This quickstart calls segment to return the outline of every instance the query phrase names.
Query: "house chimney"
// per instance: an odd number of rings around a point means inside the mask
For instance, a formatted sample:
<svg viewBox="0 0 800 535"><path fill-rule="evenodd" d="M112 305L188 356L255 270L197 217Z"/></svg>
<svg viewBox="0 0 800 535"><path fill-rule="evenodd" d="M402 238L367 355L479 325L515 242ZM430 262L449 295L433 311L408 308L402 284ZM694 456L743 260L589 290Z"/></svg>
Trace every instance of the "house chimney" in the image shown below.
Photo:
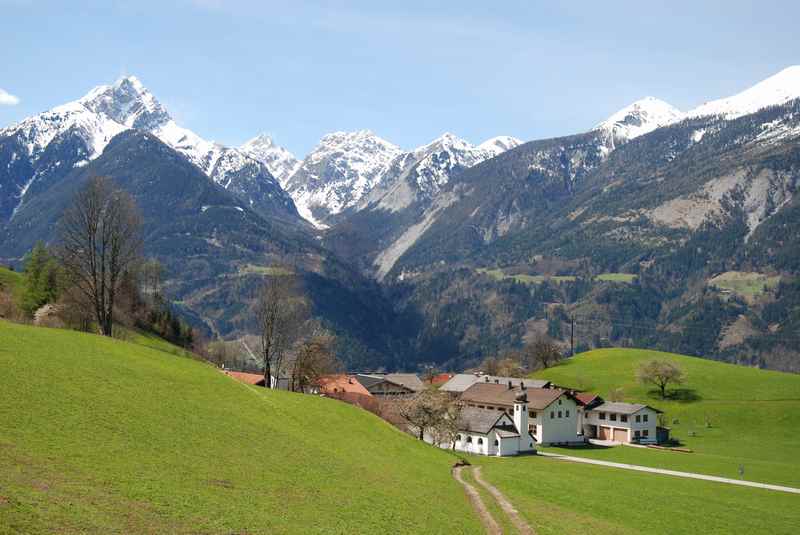
<svg viewBox="0 0 800 535"><path fill-rule="evenodd" d="M485 377L485 382L488 383L490 382L490 380L488 376Z"/></svg>
<svg viewBox="0 0 800 535"><path fill-rule="evenodd" d="M510 379L508 382L508 389L513 389L512 381Z"/></svg>
<svg viewBox="0 0 800 535"><path fill-rule="evenodd" d="M521 388L522 390L526 390L527 388L524 382L525 381L521 381Z"/></svg>

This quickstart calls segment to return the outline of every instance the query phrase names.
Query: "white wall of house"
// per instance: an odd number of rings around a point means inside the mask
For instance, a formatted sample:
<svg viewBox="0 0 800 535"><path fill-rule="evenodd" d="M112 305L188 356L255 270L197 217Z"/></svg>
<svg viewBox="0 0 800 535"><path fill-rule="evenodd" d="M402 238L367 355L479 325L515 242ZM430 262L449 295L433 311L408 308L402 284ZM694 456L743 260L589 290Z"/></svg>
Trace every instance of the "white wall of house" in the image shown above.
<svg viewBox="0 0 800 535"><path fill-rule="evenodd" d="M613 435L613 429L622 429L628 432L625 441L630 442L655 443L657 439L656 432L658 413L649 407L646 407L633 414L627 415L617 414L604 411L591 410L586 413L584 430L588 436L589 433L588 426L597 426L598 431L596 437L600 436L599 427L604 427L612 429L612 437L620 435Z"/></svg>
<svg viewBox="0 0 800 535"><path fill-rule="evenodd" d="M489 440L489 436L478 433L470 432L461 432L460 434L461 440L457 440L455 444L455 450L484 455L489 455L489 445L494 443ZM492 431L489 435L495 435ZM495 439L492 436L492 441Z"/></svg>
<svg viewBox="0 0 800 535"><path fill-rule="evenodd" d="M582 442L583 438L578 436L577 431L578 416L577 411L577 402L565 395L560 397L543 410L537 412L536 419L537 431L536 435L538 443L543 444L575 443Z"/></svg>

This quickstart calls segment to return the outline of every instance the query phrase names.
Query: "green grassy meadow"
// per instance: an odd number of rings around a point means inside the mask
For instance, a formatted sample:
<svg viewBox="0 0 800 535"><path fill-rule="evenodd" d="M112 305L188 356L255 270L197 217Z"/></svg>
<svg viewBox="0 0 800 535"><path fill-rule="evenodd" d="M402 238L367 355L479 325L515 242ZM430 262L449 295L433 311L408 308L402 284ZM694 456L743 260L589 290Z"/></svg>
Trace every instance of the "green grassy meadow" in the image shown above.
<svg viewBox="0 0 800 535"><path fill-rule="evenodd" d="M762 295L766 289L770 289L775 287L780 283L781 276L770 276L760 273L731 271L720 274L709 281L709 285L726 290L746 298L753 298Z"/></svg>
<svg viewBox="0 0 800 535"><path fill-rule="evenodd" d="M0 321L0 484L0 533L479 533L481 528L460 485L449 474L455 457L412 439L369 413L334 400L249 387L239 383L203 363L179 356L149 339L132 343L69 331L31 327Z"/></svg>
<svg viewBox="0 0 800 535"><path fill-rule="evenodd" d="M614 461L738 478L740 465L744 467L744 479L754 481L800 487L800 375L755 369L697 358L637 349L600 349L581 354L553 368L536 373L537 377L547 378L560 385L577 387L599 393L608 399L614 389L621 388L625 401L647 403L665 412L667 426L671 428L671 435L694 453L684 453L619 446L611 448L547 448L550 451ZM662 400L648 387L638 384L635 375L639 363L654 357L675 361L682 367L687 377L686 383L680 386L675 399Z"/></svg>
<svg viewBox="0 0 800 535"><path fill-rule="evenodd" d="M540 284L546 281L549 281L557 283L566 282L573 282L576 280L576 276L568 275L557 276L537 275L525 275L527 274L510 275L506 274L502 269L481 269L476 270L480 273L486 274L496 280L512 279L519 283L528 284Z"/></svg>
<svg viewBox="0 0 800 535"><path fill-rule="evenodd" d="M7 289L11 291L12 295L16 298L18 298L23 290L23 275L17 271L12 271L5 267L0 267L0 289Z"/></svg>
<svg viewBox="0 0 800 535"><path fill-rule="evenodd" d="M626 273L603 273L596 276L595 281L616 282L633 283L636 279L638 275Z"/></svg>
<svg viewBox="0 0 800 535"><path fill-rule="evenodd" d="M800 525L800 496L786 493L595 466L571 463L540 457L491 458L470 456L470 462L482 465L484 478L499 488L539 535L622 535L644 533L663 535L678 535L747 533L753 535L787 535L795 533Z"/></svg>

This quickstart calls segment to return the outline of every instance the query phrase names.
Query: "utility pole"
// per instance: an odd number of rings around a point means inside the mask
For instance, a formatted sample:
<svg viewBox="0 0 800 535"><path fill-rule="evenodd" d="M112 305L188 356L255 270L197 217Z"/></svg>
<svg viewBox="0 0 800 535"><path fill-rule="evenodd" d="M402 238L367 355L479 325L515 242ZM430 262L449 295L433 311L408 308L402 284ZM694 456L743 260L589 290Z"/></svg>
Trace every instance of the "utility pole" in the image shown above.
<svg viewBox="0 0 800 535"><path fill-rule="evenodd" d="M575 322L574 316L573 314L570 318L571 324L571 332L570 345L571 349L570 353L570 357L574 356L575 352L574 342Z"/></svg>

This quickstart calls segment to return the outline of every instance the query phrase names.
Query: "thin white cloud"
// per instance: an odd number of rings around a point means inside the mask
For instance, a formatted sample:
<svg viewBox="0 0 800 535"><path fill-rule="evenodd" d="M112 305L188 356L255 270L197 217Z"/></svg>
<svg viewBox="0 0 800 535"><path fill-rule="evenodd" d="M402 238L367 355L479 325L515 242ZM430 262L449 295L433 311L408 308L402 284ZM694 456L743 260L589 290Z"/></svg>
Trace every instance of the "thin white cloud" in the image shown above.
<svg viewBox="0 0 800 535"><path fill-rule="evenodd" d="M20 100L17 96L11 94L4 90L5 89L0 88L0 106L14 106L19 104Z"/></svg>

